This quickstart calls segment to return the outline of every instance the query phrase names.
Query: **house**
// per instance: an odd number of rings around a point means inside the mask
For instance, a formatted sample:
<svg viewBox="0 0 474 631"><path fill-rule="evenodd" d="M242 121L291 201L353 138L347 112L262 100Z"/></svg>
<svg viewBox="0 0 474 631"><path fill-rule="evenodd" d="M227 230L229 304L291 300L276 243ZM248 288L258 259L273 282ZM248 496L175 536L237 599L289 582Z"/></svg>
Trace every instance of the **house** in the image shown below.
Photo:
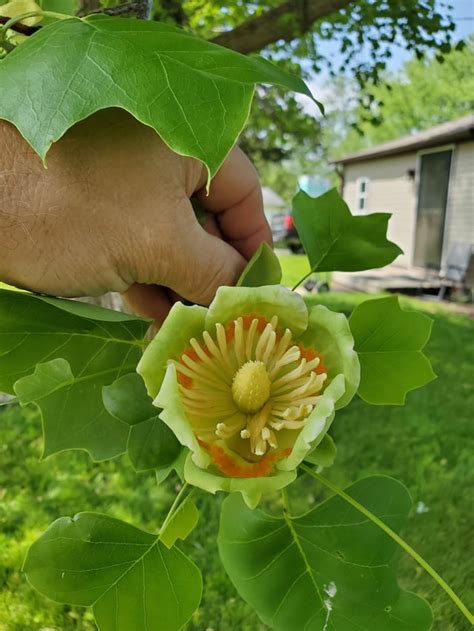
<svg viewBox="0 0 474 631"><path fill-rule="evenodd" d="M474 114L453 121L345 156L335 161L342 180L342 194L354 215L377 212L391 212L392 216L389 225L388 236L405 251L396 261L399 266L429 270L444 270L455 248L470 251L474 243Z"/></svg>

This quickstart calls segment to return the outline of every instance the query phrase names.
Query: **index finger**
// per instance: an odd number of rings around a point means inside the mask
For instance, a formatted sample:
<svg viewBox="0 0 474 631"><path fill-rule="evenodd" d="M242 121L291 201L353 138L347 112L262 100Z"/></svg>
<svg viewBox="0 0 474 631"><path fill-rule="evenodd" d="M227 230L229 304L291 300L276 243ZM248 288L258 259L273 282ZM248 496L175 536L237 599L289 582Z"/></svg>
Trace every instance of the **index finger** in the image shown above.
<svg viewBox="0 0 474 631"><path fill-rule="evenodd" d="M264 240L271 246L272 242L271 231L264 214L263 202L261 188L257 173L251 162L238 147L234 147L211 182L209 194L207 196L205 188L201 188L195 195L206 210L216 215L219 227L225 240L231 245L245 258L249 260Z"/></svg>

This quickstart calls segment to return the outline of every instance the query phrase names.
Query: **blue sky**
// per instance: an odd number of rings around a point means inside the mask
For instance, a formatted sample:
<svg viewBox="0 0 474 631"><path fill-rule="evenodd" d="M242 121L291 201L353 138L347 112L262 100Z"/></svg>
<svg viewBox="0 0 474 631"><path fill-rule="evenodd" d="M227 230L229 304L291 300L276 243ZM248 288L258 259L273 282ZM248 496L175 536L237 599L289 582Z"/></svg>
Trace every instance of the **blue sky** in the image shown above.
<svg viewBox="0 0 474 631"><path fill-rule="evenodd" d="M456 30L454 33L454 42L462 39L466 39L469 35L474 34L474 0L451 0L450 3L452 7L451 14L454 19L456 26ZM324 71L314 77L314 79L308 81L309 86L317 97L324 102L327 97L331 92L331 81L328 72ZM400 69L404 62L411 58L412 54L401 46L394 45L392 49L392 56L388 62L388 71L395 72ZM329 57L333 59L336 65L342 58L337 44L329 42L321 42L320 47L321 52L325 57ZM319 113L315 105L305 97L301 97L301 102L307 112L319 119Z"/></svg>
<svg viewBox="0 0 474 631"><path fill-rule="evenodd" d="M451 0L452 10L452 15L455 21L456 29L454 36L455 40L464 39L474 32L474 0ZM410 54L404 49L398 47L394 49L394 53L389 65L389 70L396 70L406 61L410 58Z"/></svg>
<svg viewBox="0 0 474 631"><path fill-rule="evenodd" d="M464 39L474 32L474 0L451 0L452 9L451 14L454 19L456 26L456 30L454 34L454 40ZM394 45L392 51L393 55L388 62L388 70L395 71L406 61L410 58L411 53L401 46ZM332 57L336 65L341 58L337 44L329 42L321 42L318 47L324 55ZM439 10L446 12L446 9ZM361 54L364 54L362 49Z"/></svg>

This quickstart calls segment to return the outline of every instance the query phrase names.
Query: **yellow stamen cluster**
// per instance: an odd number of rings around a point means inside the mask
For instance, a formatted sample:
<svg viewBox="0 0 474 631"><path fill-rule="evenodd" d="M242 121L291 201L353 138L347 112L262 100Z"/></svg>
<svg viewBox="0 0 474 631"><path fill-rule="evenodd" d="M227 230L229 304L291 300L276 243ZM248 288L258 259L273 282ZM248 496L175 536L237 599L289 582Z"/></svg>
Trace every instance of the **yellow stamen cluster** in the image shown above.
<svg viewBox="0 0 474 631"><path fill-rule="evenodd" d="M270 395L271 382L264 363L260 361L248 361L240 367L234 377L232 385L232 393L234 402L240 411L246 414L255 413L261 409L268 400Z"/></svg>
<svg viewBox="0 0 474 631"><path fill-rule="evenodd" d="M308 360L301 356L301 349L292 343L292 332L287 328L281 337L277 332L278 317L274 316L261 331L259 318L254 318L246 327L241 317L234 321L232 335L228 336L222 324L216 324L215 339L205 330L201 344L194 337L189 341L193 353L184 353L178 361L174 362L181 377L179 387L187 414L197 436L204 440L224 439L242 455L251 459L265 455L269 448L287 447L294 442L296 435L292 430L301 429L316 404L327 375L315 372L320 362L319 358Z"/></svg>

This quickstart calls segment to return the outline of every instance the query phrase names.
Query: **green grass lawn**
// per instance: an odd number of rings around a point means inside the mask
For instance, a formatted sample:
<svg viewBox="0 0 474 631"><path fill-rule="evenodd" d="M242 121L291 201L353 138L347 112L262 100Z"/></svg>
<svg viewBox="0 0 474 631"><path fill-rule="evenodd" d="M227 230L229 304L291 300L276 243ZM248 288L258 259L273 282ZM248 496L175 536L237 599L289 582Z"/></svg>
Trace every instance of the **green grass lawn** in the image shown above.
<svg viewBox="0 0 474 631"><path fill-rule="evenodd" d="M472 387L473 323L465 317L436 312L432 339L427 349L439 378L422 390L409 394L406 407L381 408L369 406L358 400L337 415L332 432L338 446L337 464L325 474L340 485L346 485L360 477L377 472L392 475L406 484L412 494L415 506L421 501L427 512L413 512L404 536L441 574L470 606L474 606L474 592L472 584L472 538L469 527L472 523L474 450L472 423L474 392ZM0 631L74 630L91 631L95 629L91 616L83 610L54 604L35 593L28 585L20 569L28 545L57 517L87 510L105 512L155 532L172 496L174 482L157 487L151 474L134 475L125 457L110 463L94 464L82 452L65 452L41 463L40 420L34 410L9 406L0 410ZM265 628L233 589L220 565L215 545L221 497L198 495L202 522L183 546L204 572L204 596L200 607L187 631L259 631ZM470 628L442 591L406 556L402 555L399 575L403 586L427 598L435 610L435 631L464 631ZM313 506L324 494L314 481L302 476L289 492L295 509ZM347 294L327 294L309 299L349 312L363 296ZM291 257L291 270L285 269L285 278L299 274L302 257ZM407 306L420 308L421 303L405 300Z"/></svg>
<svg viewBox="0 0 474 631"><path fill-rule="evenodd" d="M290 288L294 286L308 273L310 268L308 258L304 255L280 254L278 257L283 270L282 284Z"/></svg>
<svg viewBox="0 0 474 631"><path fill-rule="evenodd" d="M278 255L282 269L282 284L287 287L292 288L306 276L310 270L310 267L307 255L283 254ZM314 274L313 277L328 282L330 281L330 273L321 273L319 274Z"/></svg>

